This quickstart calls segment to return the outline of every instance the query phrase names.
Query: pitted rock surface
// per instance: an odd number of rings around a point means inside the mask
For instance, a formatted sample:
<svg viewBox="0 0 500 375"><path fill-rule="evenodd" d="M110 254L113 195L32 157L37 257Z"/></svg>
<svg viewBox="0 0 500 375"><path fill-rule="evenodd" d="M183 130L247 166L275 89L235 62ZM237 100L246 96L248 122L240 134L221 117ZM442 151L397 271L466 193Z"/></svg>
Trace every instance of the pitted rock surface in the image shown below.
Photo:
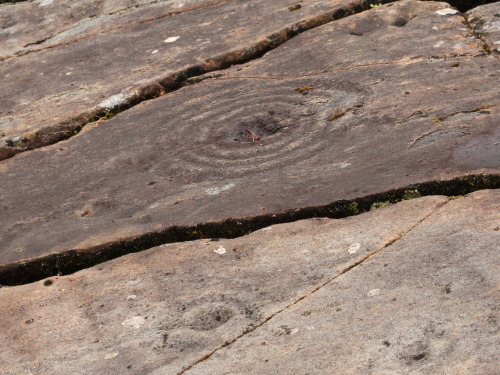
<svg viewBox="0 0 500 375"><path fill-rule="evenodd" d="M466 0L443 2L403 0L384 4L366 0L114 0L78 2L44 0L0 2L0 265L0 374L107 374L496 374L498 367L498 258L500 163L498 20L500 2L467 10Z"/></svg>
<svg viewBox="0 0 500 375"><path fill-rule="evenodd" d="M449 201L446 197L429 197L407 201L357 216L339 220L315 219L273 226L234 240L205 240L169 245L126 256L72 275L56 277L23 286L0 289L1 327L4 342L10 343L0 354L0 363L5 375L33 372L43 374L85 372L95 374L129 371L134 373L177 374L188 368L195 374L299 373L302 369L318 373L362 373L371 368L378 372L435 374L456 371L489 373L498 365L495 353L495 333L498 329L495 308L497 273L498 213L499 191L478 191L466 197ZM459 360L468 357L466 364Z"/></svg>
<svg viewBox="0 0 500 375"><path fill-rule="evenodd" d="M498 296L498 286L499 192L480 191L466 198L451 201L424 220L402 238L316 292L309 295L229 346L221 349L208 359L193 367L184 374L247 374L251 372L266 374L301 373L305 372L323 374L446 374L455 372L469 374L494 374L498 367ZM163 369L153 373L161 374Z"/></svg>
<svg viewBox="0 0 500 375"><path fill-rule="evenodd" d="M234 339L349 267L388 244L448 201L445 197L427 197L408 201L361 215L340 220L314 219L269 227L247 236L231 240L204 240L167 245L136 254L132 254L69 276L55 277L32 284L0 289L0 330L4 336L4 342L13 343L0 353L0 365L5 375L30 371L51 374L60 366L72 374L82 369L95 375L121 371L131 364L134 373L148 373L165 365L165 374L174 374L216 348ZM18 355L28 341L30 345L25 355ZM112 353L118 353L114 359L105 359Z"/></svg>
<svg viewBox="0 0 500 375"><path fill-rule="evenodd" d="M79 252L104 251L106 244L130 239L146 233L154 234L171 228L326 204L341 199L349 199L421 182L481 173L498 173L498 113L499 93L492 81L498 77L499 60L495 57L483 55L481 43L468 31L460 14L437 14L446 4L409 1L382 6L311 30L293 39L257 61L228 70L223 76L192 85L129 109L110 120L62 143L19 155L0 164L2 175L1 264L8 266L27 260L72 250ZM399 32L411 48L394 47L386 53L379 53ZM337 55L336 50L353 38L361 43L348 59L348 49ZM419 34L407 30L423 28L428 21L427 56ZM403 16L411 20L403 27L392 24ZM352 35L350 30L357 27L364 30L363 36ZM315 58L307 51L320 51Z"/></svg>

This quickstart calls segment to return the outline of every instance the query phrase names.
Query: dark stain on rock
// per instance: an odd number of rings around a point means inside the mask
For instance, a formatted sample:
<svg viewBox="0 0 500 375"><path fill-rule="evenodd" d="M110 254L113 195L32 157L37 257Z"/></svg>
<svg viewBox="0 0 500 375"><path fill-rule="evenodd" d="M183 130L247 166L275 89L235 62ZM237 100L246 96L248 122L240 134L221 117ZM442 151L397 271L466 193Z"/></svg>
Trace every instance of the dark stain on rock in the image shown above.
<svg viewBox="0 0 500 375"><path fill-rule="evenodd" d="M420 354L413 356L413 358L416 362L417 361L424 359L426 355L426 353L420 353Z"/></svg>

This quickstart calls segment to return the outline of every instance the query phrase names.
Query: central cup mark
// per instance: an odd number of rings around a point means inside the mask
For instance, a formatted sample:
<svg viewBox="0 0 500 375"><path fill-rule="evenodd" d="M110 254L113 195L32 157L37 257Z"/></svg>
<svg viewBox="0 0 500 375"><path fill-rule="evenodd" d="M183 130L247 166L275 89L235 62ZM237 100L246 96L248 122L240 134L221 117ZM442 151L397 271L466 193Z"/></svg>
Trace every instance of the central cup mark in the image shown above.
<svg viewBox="0 0 500 375"><path fill-rule="evenodd" d="M257 116L240 120L230 126L228 130L227 139L236 142L249 142L247 143L257 142L279 131L283 126L279 124L279 121L272 117L268 116Z"/></svg>

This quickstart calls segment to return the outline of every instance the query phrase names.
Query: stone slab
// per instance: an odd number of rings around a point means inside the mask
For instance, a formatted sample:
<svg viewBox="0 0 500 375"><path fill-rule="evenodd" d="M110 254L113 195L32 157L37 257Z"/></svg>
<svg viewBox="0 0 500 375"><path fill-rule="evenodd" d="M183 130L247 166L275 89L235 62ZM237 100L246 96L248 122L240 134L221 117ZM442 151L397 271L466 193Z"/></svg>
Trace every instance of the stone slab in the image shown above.
<svg viewBox="0 0 500 375"><path fill-rule="evenodd" d="M172 3L165 3L161 6L140 8L134 12L126 12L108 21L99 22L83 30L49 42L38 51L0 61L2 88L0 95L0 159L6 158L24 150L53 143L71 136L87 123L143 100L159 96L179 85L185 78L250 59L283 42L300 31L329 21L334 17L340 17L369 6L365 0L303 0L300 9L294 10L298 0L247 0L243 1L221 0L206 3L178 13L172 11Z"/></svg>
<svg viewBox="0 0 500 375"><path fill-rule="evenodd" d="M429 197L407 201L357 216L339 220L315 219L274 226L237 239L173 244L126 256L68 276L56 277L26 285L0 289L0 330L5 347L0 353L0 363L5 375L17 374L90 373L176 374L181 372L198 374L367 373L406 374L493 373L498 366L498 234L500 190L476 192L467 197L449 201L444 197Z"/></svg>
<svg viewBox="0 0 500 375"><path fill-rule="evenodd" d="M404 235L448 201L447 197L427 197L400 203L357 216L339 220L320 218L273 226L233 240L204 240L172 244L125 256L71 275L51 278L31 284L0 289L0 333L1 337L0 366L3 375L72 373L99 374L121 373L148 374L159 368L161 374L175 374L195 363L206 355L257 326L363 260ZM484 224L489 221L485 213ZM462 199L471 204L472 199Z"/></svg>
<svg viewBox="0 0 500 375"><path fill-rule="evenodd" d="M151 18L152 14L161 15L167 12L174 13L179 13L210 4L220 3L224 0L168 0L164 1L150 0L109 0L77 2L68 0L38 0L0 5L0 23L2 27L0 45L0 59L28 53L64 42L68 42L83 36L102 32L120 26L120 20L125 19L124 14L133 14L138 19Z"/></svg>
<svg viewBox="0 0 500 375"><path fill-rule="evenodd" d="M476 192L469 197L450 202L399 240L356 267L336 278L332 282L276 315L254 330L195 366L184 374L395 374L496 374L500 365L498 312L500 297L498 287L500 280L499 244L500 196L498 192ZM151 374L163 374L167 367Z"/></svg>
<svg viewBox="0 0 500 375"><path fill-rule="evenodd" d="M451 40L446 40L447 27L463 29L456 15L441 16L435 12L444 6L440 3L405 2L388 7L389 13L376 8L341 22L342 28L332 23L310 31L292 41L292 50L285 45L260 61L230 71L218 79L209 79L125 111L111 120L62 143L19 155L1 163L0 268L71 250L81 254L106 251L108 244L130 240L146 234L153 236L170 228L248 217L328 204L338 200L356 198L430 180L443 180L474 174L498 174L500 157L498 153L500 94L492 81L497 79L499 62L494 56L476 56L477 40L451 33ZM389 41L383 31L400 32L405 41L411 34L404 27L419 27L426 20L432 25L446 25L430 39L450 46L450 56L423 55L423 47L408 45L414 53L394 47L388 54L375 54L373 49L383 50ZM360 38L373 48L356 50L357 63L334 53L340 44L324 42L328 38ZM366 36L352 35L350 25L373 28ZM408 13L414 17L403 27L391 24ZM472 55L453 57L455 45L462 52L470 49ZM318 57L314 58L307 51L315 44ZM303 64L290 64L286 56Z"/></svg>
<svg viewBox="0 0 500 375"><path fill-rule="evenodd" d="M473 27L474 31L484 39L487 45L487 49L496 54L500 53L500 2L494 3L477 7L465 13L470 25Z"/></svg>

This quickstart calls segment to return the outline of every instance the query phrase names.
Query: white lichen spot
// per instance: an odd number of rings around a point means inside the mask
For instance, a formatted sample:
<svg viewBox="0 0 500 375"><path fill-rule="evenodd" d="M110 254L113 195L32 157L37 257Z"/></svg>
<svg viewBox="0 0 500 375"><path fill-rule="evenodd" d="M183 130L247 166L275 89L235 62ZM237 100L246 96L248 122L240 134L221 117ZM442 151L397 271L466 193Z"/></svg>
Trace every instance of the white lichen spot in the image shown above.
<svg viewBox="0 0 500 375"><path fill-rule="evenodd" d="M150 53L155 54L159 52L159 50L157 49L154 50Z"/></svg>
<svg viewBox="0 0 500 375"><path fill-rule="evenodd" d="M135 295L130 295L125 299L129 300L133 300L137 298L137 296Z"/></svg>
<svg viewBox="0 0 500 375"><path fill-rule="evenodd" d="M361 244L359 243L355 243L350 245L348 250L349 254L354 254L361 248Z"/></svg>
<svg viewBox="0 0 500 375"><path fill-rule="evenodd" d="M72 72L66 72L65 75L68 76L72 75Z"/></svg>
<svg viewBox="0 0 500 375"><path fill-rule="evenodd" d="M127 281L126 284L127 285L141 285L142 281L141 277L136 279Z"/></svg>
<svg viewBox="0 0 500 375"><path fill-rule="evenodd" d="M105 360L114 358L118 356L119 354L118 352L115 352L111 353L107 353L104 357Z"/></svg>
<svg viewBox="0 0 500 375"><path fill-rule="evenodd" d="M315 327L313 326L308 326L310 327L305 328L310 331L315 329Z"/></svg>
<svg viewBox="0 0 500 375"><path fill-rule="evenodd" d="M433 26L432 29L435 30L439 30L439 28L437 26Z"/></svg>
<svg viewBox="0 0 500 375"><path fill-rule="evenodd" d="M266 231L271 231L272 230L272 226L264 228L261 230Z"/></svg>
<svg viewBox="0 0 500 375"><path fill-rule="evenodd" d="M209 195L217 195L224 191L228 190L235 186L234 182L229 184L218 187L215 187L207 189L206 188L206 193Z"/></svg>
<svg viewBox="0 0 500 375"><path fill-rule="evenodd" d="M439 15L453 15L459 13L459 11L454 9L449 8L445 8L443 9L438 10L435 12Z"/></svg>
<svg viewBox="0 0 500 375"><path fill-rule="evenodd" d="M483 30L492 31L496 31L500 30L500 20L492 22L490 22L483 26ZM497 16L496 13L495 16Z"/></svg>
<svg viewBox="0 0 500 375"><path fill-rule="evenodd" d="M222 255L226 253L226 249L224 247L220 246L218 248L214 250L214 252L220 255Z"/></svg>
<svg viewBox="0 0 500 375"><path fill-rule="evenodd" d="M165 43L172 43L176 41L181 37L178 36L173 36L175 37L170 37L164 40Z"/></svg>
<svg viewBox="0 0 500 375"><path fill-rule="evenodd" d="M380 289L373 289L371 290L367 293L368 298L369 297L371 297L380 295Z"/></svg>
<svg viewBox="0 0 500 375"><path fill-rule="evenodd" d="M493 44L496 45L500 45L500 41L494 41Z"/></svg>
<svg viewBox="0 0 500 375"><path fill-rule="evenodd" d="M40 7L46 6L52 4L53 2L53 0L41 0L39 4Z"/></svg>
<svg viewBox="0 0 500 375"><path fill-rule="evenodd" d="M132 96L133 95L129 94L119 93L121 94L114 95L110 97L97 105L100 107L106 109L111 109L119 105L123 104L125 100Z"/></svg>
<svg viewBox="0 0 500 375"><path fill-rule="evenodd" d="M301 330L299 328L293 328L290 333L291 333L292 335L297 333Z"/></svg>
<svg viewBox="0 0 500 375"><path fill-rule="evenodd" d="M145 318L141 316L137 316L130 318L123 321L121 325L131 327L136 329L141 327L145 322Z"/></svg>
<svg viewBox="0 0 500 375"><path fill-rule="evenodd" d="M444 43L444 41L440 41L436 43L435 43L433 47L436 48L437 48L441 47Z"/></svg>
<svg viewBox="0 0 500 375"><path fill-rule="evenodd" d="M336 163L335 166L342 169L345 168L349 167L351 164L352 163L344 162L339 162L341 163Z"/></svg>

